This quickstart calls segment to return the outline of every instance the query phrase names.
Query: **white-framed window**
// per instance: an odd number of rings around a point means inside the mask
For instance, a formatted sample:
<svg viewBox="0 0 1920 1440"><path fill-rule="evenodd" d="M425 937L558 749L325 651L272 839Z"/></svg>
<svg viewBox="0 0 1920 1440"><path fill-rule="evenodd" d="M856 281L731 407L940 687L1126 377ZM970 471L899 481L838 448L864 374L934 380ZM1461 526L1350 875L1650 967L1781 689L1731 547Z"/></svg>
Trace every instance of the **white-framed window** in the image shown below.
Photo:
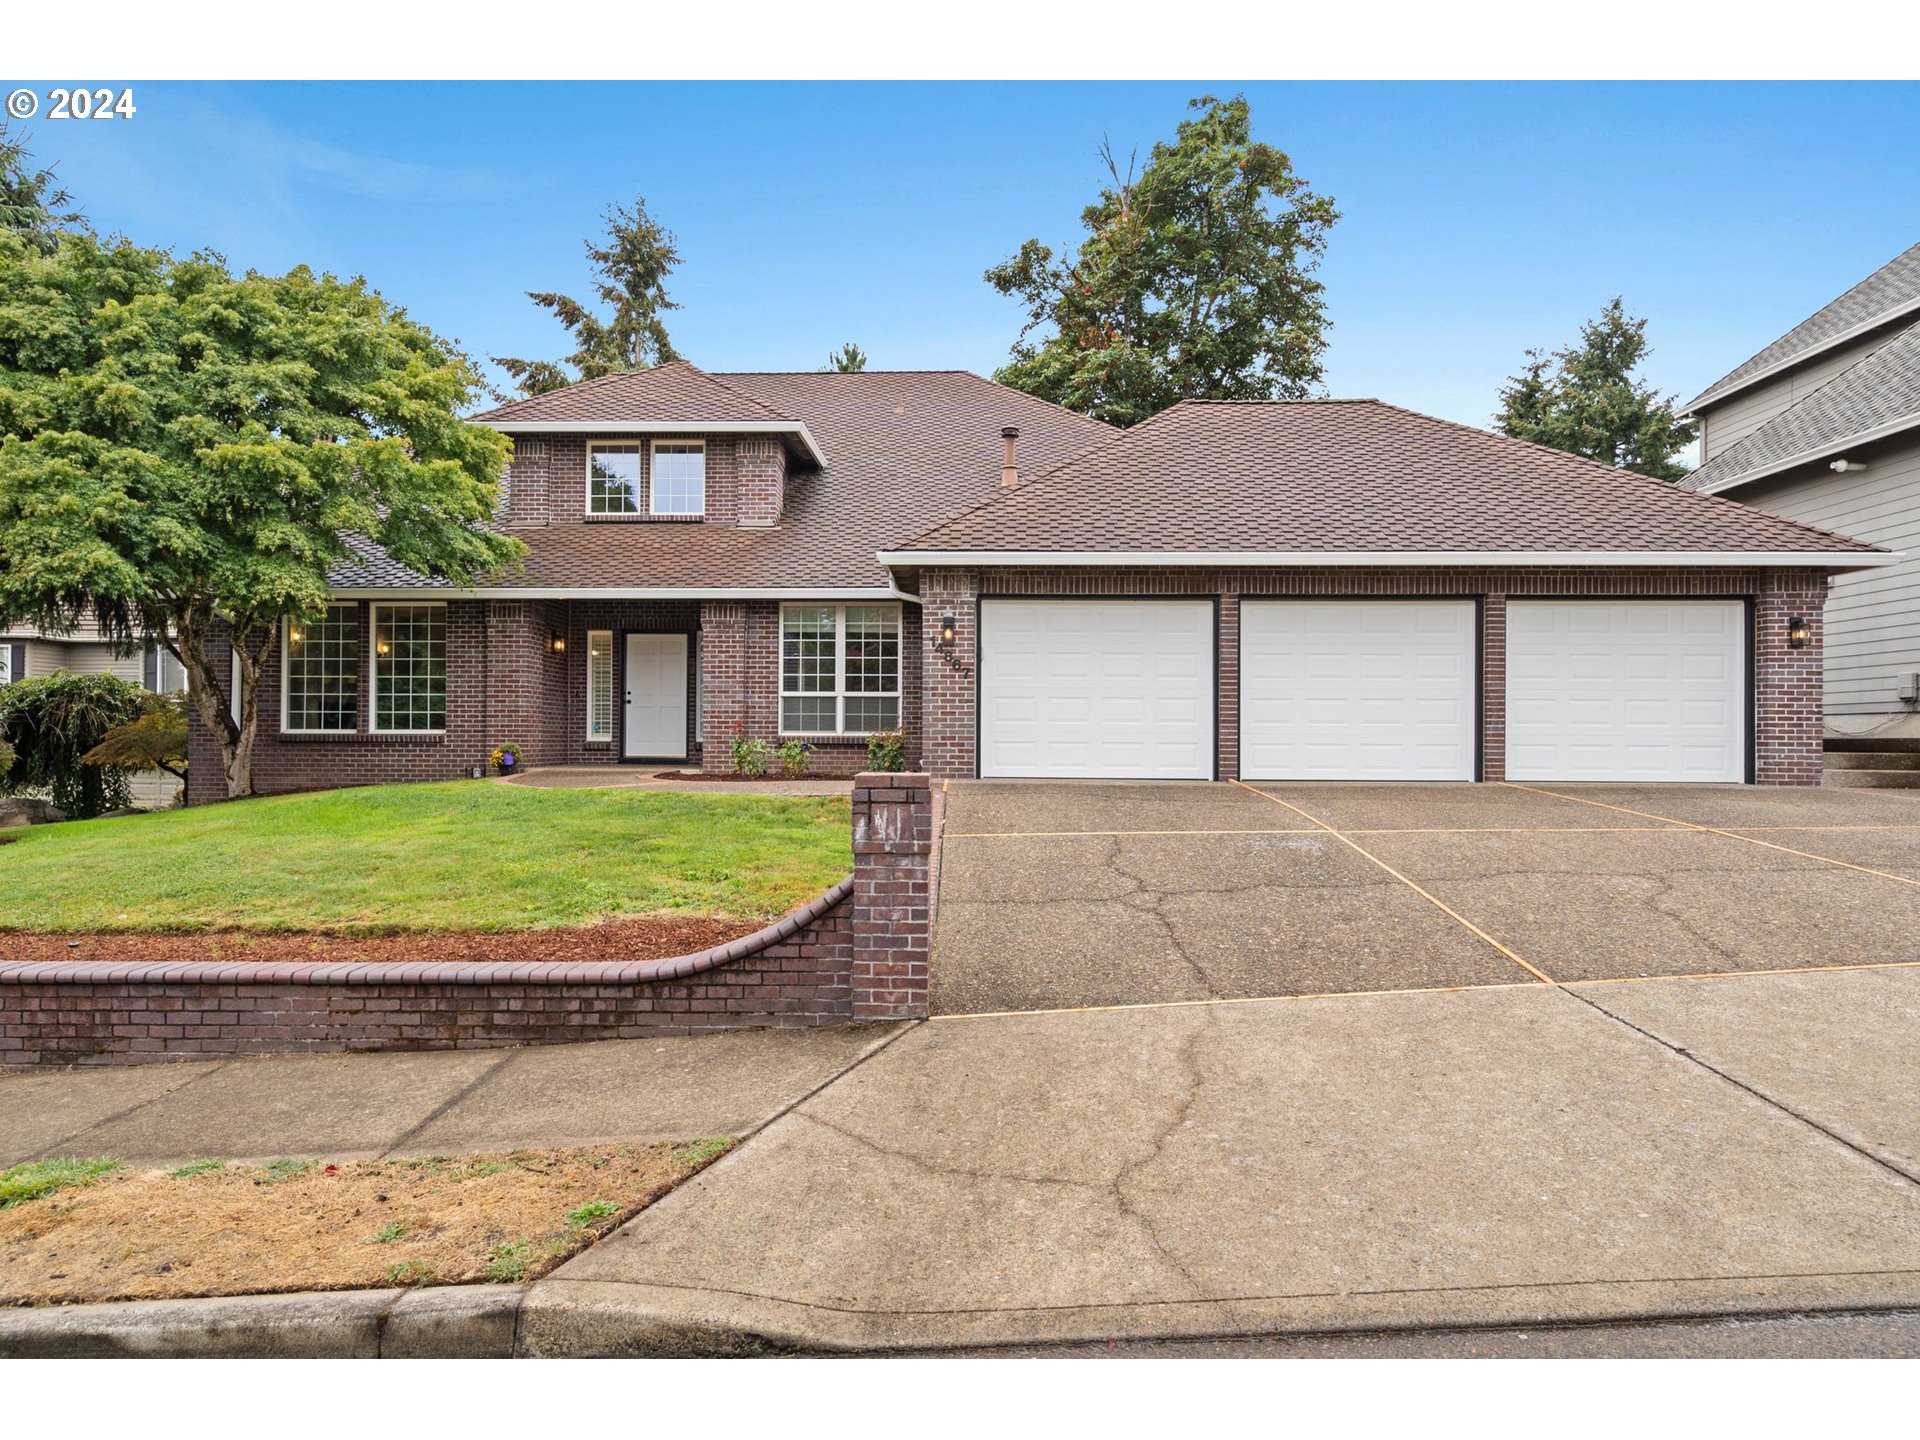
<svg viewBox="0 0 1920 1440"><path fill-rule="evenodd" d="M788 734L865 734L900 724L901 610L898 604L790 604L782 606L781 689L781 732Z"/></svg>
<svg viewBox="0 0 1920 1440"><path fill-rule="evenodd" d="M653 516L702 516L704 512L705 478L705 442L698 440L654 440L652 448L652 462L649 483L649 510Z"/></svg>
<svg viewBox="0 0 1920 1440"><path fill-rule="evenodd" d="M7 684L16 678L14 659L16 651L24 649L11 642L0 641L0 684Z"/></svg>
<svg viewBox="0 0 1920 1440"><path fill-rule="evenodd" d="M446 724L446 605L434 603L380 604L372 606L373 656L372 729L379 732L443 732Z"/></svg>
<svg viewBox="0 0 1920 1440"><path fill-rule="evenodd" d="M595 630L587 633L586 700L586 740L591 743L606 743L612 740L614 732L613 687L613 635L611 631Z"/></svg>
<svg viewBox="0 0 1920 1440"><path fill-rule="evenodd" d="M641 448L638 443L611 443L593 442L588 445L587 510L588 515L635 515L639 513L639 498L641 482Z"/></svg>
<svg viewBox="0 0 1920 1440"><path fill-rule="evenodd" d="M241 686L242 680L240 659L237 651L230 642L229 647L229 672L228 705L230 718L236 727L240 724L242 707L241 702Z"/></svg>
<svg viewBox="0 0 1920 1440"><path fill-rule="evenodd" d="M182 692L188 687L184 664L161 645L153 645L143 658L142 674L143 687L154 693L164 695Z"/></svg>
<svg viewBox="0 0 1920 1440"><path fill-rule="evenodd" d="M286 733L331 733L355 731L358 721L359 638L358 607L351 603L329 605L319 620L289 619L282 632L282 703L281 730ZM238 660L233 663L237 693Z"/></svg>

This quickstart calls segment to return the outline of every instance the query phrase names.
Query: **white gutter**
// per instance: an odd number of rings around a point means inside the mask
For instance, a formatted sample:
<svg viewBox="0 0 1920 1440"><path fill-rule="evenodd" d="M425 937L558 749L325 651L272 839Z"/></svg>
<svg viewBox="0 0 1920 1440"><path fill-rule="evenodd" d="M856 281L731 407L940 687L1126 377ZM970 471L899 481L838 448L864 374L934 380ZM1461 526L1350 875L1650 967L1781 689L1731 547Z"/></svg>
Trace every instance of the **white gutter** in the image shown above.
<svg viewBox="0 0 1920 1440"><path fill-rule="evenodd" d="M498 421L477 420L470 422L505 434L581 433L612 434L766 434L798 436L815 463L824 468L827 460L804 423L793 421L658 421L636 420L574 421Z"/></svg>
<svg viewBox="0 0 1920 1440"><path fill-rule="evenodd" d="M329 590L333 598L345 600L422 600L445 599L474 600L845 600L861 601L893 600L919 604L920 596L891 586L785 588L699 587L519 587L498 586L461 589L449 586L419 586L411 587L346 587Z"/></svg>
<svg viewBox="0 0 1920 1440"><path fill-rule="evenodd" d="M1750 567L1856 569L1892 564L1903 557L1898 553L1874 551L1628 551L1624 550L1440 551L1076 551L930 550L879 552L879 561L888 567L919 566L1073 567L1077 566L1308 567L1500 567L1527 566L1741 568Z"/></svg>
<svg viewBox="0 0 1920 1440"><path fill-rule="evenodd" d="M1920 411L1870 430L1822 443L1817 447L1739 474L1693 493L1714 495L1840 452L1897 434L1920 425Z"/></svg>
<svg viewBox="0 0 1920 1440"><path fill-rule="evenodd" d="M1896 321L1920 309L1920 295L1907 302L1881 313L1807 349L1798 351L1761 369L1724 388L1702 392L1679 413L1684 417L1695 415L1701 406L1717 403L1747 390L1769 378L1831 351L1873 330Z"/></svg>

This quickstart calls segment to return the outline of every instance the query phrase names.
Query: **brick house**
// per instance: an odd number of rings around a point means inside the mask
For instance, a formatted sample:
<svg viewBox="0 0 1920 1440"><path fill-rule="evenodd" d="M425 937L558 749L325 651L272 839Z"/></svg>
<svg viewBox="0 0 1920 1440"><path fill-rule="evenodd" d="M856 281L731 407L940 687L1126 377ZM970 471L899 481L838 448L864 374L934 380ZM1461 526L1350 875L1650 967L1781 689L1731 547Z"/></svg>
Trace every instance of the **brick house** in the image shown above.
<svg viewBox="0 0 1920 1440"><path fill-rule="evenodd" d="M328 612L292 627L265 675L254 776L261 791L466 775L509 740L529 763L728 766L734 734L809 740L817 774L862 768L867 732L903 727L911 763L946 777L1709 780L1816 784L1821 764L1821 614L1830 575L1891 562L1886 551L1759 511L1373 401L1184 404L1124 433L963 372L711 374L678 362L509 404L475 418L515 441L498 523L529 547L523 569L468 592L420 579L365 546L336 575ZM194 762L219 773L213 738L196 730Z"/></svg>

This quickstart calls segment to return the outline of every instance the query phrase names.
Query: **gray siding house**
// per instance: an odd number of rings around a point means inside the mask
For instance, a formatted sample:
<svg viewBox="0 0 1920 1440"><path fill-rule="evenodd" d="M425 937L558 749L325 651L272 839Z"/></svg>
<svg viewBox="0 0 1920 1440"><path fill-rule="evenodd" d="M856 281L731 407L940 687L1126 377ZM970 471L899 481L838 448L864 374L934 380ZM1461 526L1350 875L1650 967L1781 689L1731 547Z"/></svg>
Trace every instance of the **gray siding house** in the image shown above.
<svg viewBox="0 0 1920 1440"><path fill-rule="evenodd" d="M84 620L72 633L52 634L23 623L0 624L0 684L63 670L77 674L109 674L141 685L156 693L174 693L187 688L181 662L157 646L144 652L122 653L106 640L90 622ZM133 804L142 808L165 808L173 803L180 790L180 781L163 771L156 769L137 773L132 779Z"/></svg>
<svg viewBox="0 0 1920 1440"><path fill-rule="evenodd" d="M1835 576L1825 614L1825 707L1830 751L1853 751L1845 737L1920 738L1920 247L1918 243L1711 385L1686 407L1700 421L1703 463L1681 484L1904 553L1893 565Z"/></svg>

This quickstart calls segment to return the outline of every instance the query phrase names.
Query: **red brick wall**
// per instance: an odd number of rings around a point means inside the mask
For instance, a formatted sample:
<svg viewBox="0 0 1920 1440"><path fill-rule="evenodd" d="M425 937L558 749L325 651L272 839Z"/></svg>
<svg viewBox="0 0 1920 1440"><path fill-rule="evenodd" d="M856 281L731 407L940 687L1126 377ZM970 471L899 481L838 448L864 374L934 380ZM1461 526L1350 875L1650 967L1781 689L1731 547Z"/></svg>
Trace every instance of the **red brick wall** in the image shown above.
<svg viewBox="0 0 1920 1440"><path fill-rule="evenodd" d="M219 1055L337 1050L426 1050L565 1042L758 1026L788 1027L926 1016L932 895L933 797L928 776L913 773L858 776L852 794L853 876L761 933L693 957L630 964L530 963L478 967L454 963L308 964L64 962L0 961L0 1067L124 1064Z"/></svg>
<svg viewBox="0 0 1920 1440"><path fill-rule="evenodd" d="M1509 596L1735 597L1755 599L1756 780L1764 784L1818 784L1821 770L1821 652L1819 620L1828 582L1821 572L1736 569L1623 569L1490 567L1483 569L1353 568L1232 570L1143 566L1129 569L1035 567L924 571L919 582L924 614L921 765L935 776L968 777L976 771L977 599L997 595L1121 596L1132 595L1213 596L1221 599L1218 714L1222 779L1237 776L1239 668L1237 615L1240 596L1471 596L1483 599L1483 715L1485 779L1504 778L1506 601ZM1811 643L1799 652L1786 649L1786 619L1801 613L1815 625ZM951 657L936 652L937 628L944 613L955 614L959 635Z"/></svg>
<svg viewBox="0 0 1920 1440"><path fill-rule="evenodd" d="M778 523L782 515L786 474L786 448L778 438L762 436L742 436L735 442L737 478L737 523L743 526L766 526Z"/></svg>
<svg viewBox="0 0 1920 1440"><path fill-rule="evenodd" d="M705 524L731 526L741 522L741 480L737 454L742 444L761 443L759 436L747 441L731 435L654 435L611 432L562 434L515 438L515 454L507 477L507 512L511 525L697 523L686 519L658 519L648 516L653 439L704 440L706 450ZM591 442L633 443L640 447L640 514L632 517L588 517L586 513L587 446ZM753 515L764 511L764 460L758 460L754 478Z"/></svg>

